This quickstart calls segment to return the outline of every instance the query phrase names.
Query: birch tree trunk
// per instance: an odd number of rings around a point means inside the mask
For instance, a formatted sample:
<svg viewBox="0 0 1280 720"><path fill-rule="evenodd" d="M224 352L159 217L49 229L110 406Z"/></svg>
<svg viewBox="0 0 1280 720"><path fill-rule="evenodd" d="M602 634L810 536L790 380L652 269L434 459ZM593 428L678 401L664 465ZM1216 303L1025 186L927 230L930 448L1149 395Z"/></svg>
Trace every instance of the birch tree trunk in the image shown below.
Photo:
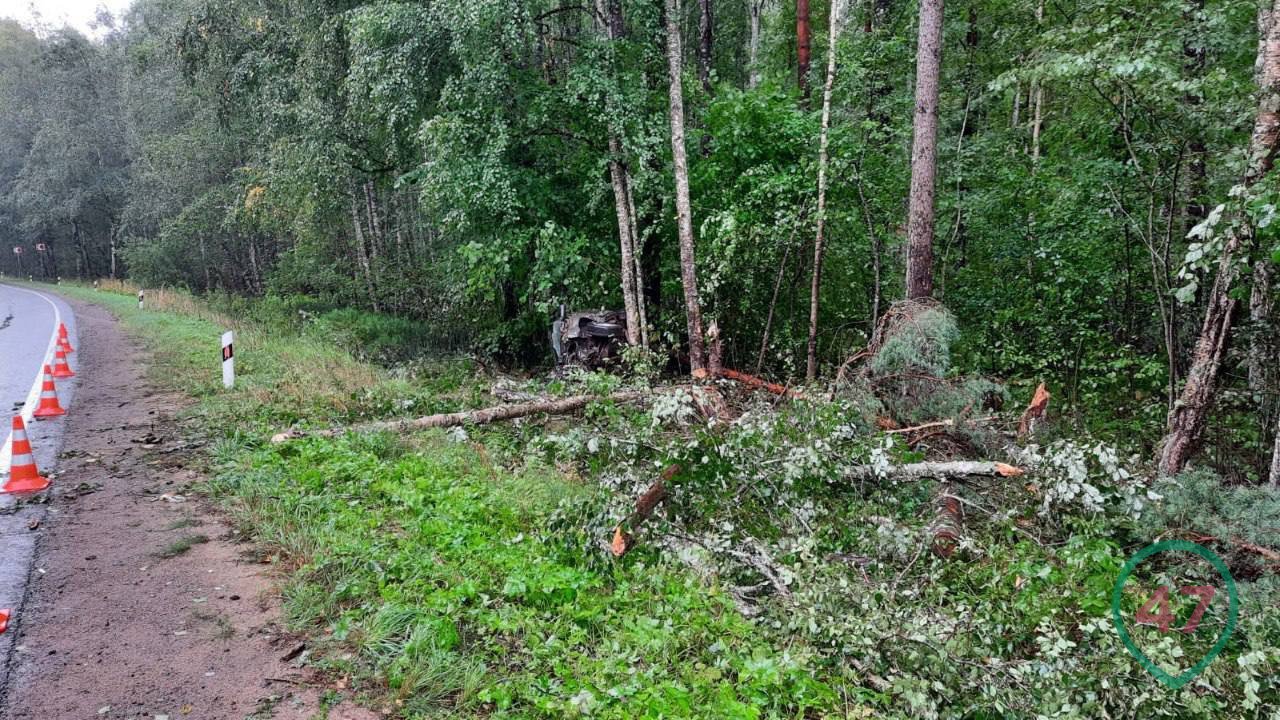
<svg viewBox="0 0 1280 720"><path fill-rule="evenodd" d="M713 31L712 0L699 0L700 12L699 25L698 68L699 77L703 90L710 95L712 88L710 75L712 63Z"/></svg>
<svg viewBox="0 0 1280 720"><path fill-rule="evenodd" d="M1267 391L1269 359L1272 348L1268 338L1270 315L1272 268L1269 260L1261 259L1255 264L1252 275L1252 285L1250 303L1250 321L1254 331L1249 351L1248 386L1253 393L1261 394Z"/></svg>
<svg viewBox="0 0 1280 720"><path fill-rule="evenodd" d="M1270 474L1270 484L1275 488L1280 489L1280 413L1277 414L1276 430Z"/></svg>
<svg viewBox="0 0 1280 720"><path fill-rule="evenodd" d="M749 22L748 61L749 74L747 88L752 89L757 87L761 78L761 73L759 67L759 55L761 36L761 21L764 8L764 0L748 0Z"/></svg>
<svg viewBox="0 0 1280 720"><path fill-rule="evenodd" d="M817 188L817 212L813 267L812 272L806 372L806 380L812 382L817 377L817 360L816 356L821 272L824 248L824 240L827 181L829 136L832 92L836 68L836 47L839 29L840 0L832 0L830 8L827 66L823 92Z"/></svg>
<svg viewBox="0 0 1280 720"><path fill-rule="evenodd" d="M933 293L933 250L939 85L942 39L943 0L921 0L920 9L917 56L911 181L908 208L908 251L906 281L906 294L909 299L930 298Z"/></svg>
<svg viewBox="0 0 1280 720"><path fill-rule="evenodd" d="M675 196L681 264L681 275L685 300L691 371L706 370L702 320L696 273L694 243L688 177L688 163L685 142L682 78L682 49L679 23L680 15L680 0L665 0L668 68L669 72L669 113L675 184Z"/></svg>
<svg viewBox="0 0 1280 720"><path fill-rule="evenodd" d="M638 287L635 273L636 265L632 232L633 224L630 213L626 191L625 170L619 159L622 153L621 144L616 135L611 133L609 140L609 148L611 156L609 167L614 196L620 242L621 258L621 282L627 326L626 330L628 343L632 345L641 345L641 323L638 301Z"/></svg>
<svg viewBox="0 0 1280 720"><path fill-rule="evenodd" d="M619 234L621 260L620 274L627 326L626 330L628 343L632 345L647 345L644 329L642 286L638 279L636 253L636 225L633 206L630 197L628 171L624 161L624 153L619 130L610 126L608 144L610 156L609 167ZM600 0L607 14L603 19L603 28L611 43L618 41L625 31L620 0ZM612 112L617 113L619 109L614 107Z"/></svg>
<svg viewBox="0 0 1280 720"><path fill-rule="evenodd" d="M1239 270L1236 256L1242 245L1242 233L1233 230L1228 232L1220 257L1217 276L1208 296L1205 318L1180 397L1169 411L1166 436L1161 446L1158 468L1161 475L1173 475L1182 471L1191 455L1198 448L1215 392L1217 379L1225 352L1237 303L1230 293ZM1273 0L1271 5L1259 11L1259 44L1255 77L1259 86L1259 103L1249 149L1249 163L1243 182L1246 187L1253 185L1272 168L1280 134L1280 22L1276 22L1280 7L1280 0Z"/></svg>
<svg viewBox="0 0 1280 720"><path fill-rule="evenodd" d="M358 275L362 273L369 299L374 309L379 309L375 294L369 259L365 249L364 237L357 198L354 191L350 193L351 211L354 232L355 247L359 271Z"/></svg>
<svg viewBox="0 0 1280 720"><path fill-rule="evenodd" d="M1032 142L1031 152L1033 163L1038 164L1041 153L1041 136L1043 124L1043 109L1044 89L1042 81L1036 80L1032 84L1033 89L1031 101L1033 105ZM1044 0L1038 3L1035 17L1038 27L1043 25L1044 5Z"/></svg>

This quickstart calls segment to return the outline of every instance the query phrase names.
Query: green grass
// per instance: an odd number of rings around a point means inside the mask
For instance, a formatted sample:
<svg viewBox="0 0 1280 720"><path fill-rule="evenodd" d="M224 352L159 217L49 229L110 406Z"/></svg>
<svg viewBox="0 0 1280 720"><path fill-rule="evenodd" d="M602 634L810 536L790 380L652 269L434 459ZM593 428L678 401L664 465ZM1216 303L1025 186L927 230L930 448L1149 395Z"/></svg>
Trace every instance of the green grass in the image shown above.
<svg viewBox="0 0 1280 720"><path fill-rule="evenodd" d="M344 678L368 701L404 717L557 718L589 711L596 718L687 717L726 718L797 717L836 709L838 692L818 679L802 646L778 650L720 592L653 554L637 552L623 564L603 562L575 521L557 508L590 505L598 500L597 488L568 480L553 468L533 464L511 473L472 446L432 433L407 441L386 435L317 439L272 446L265 439L288 424L325 425L390 414L438 412L477 404L478 391L454 362L410 381L356 359L305 334L270 332L243 322L236 330L237 388L221 388L217 337L227 320L183 306L167 309L149 297L149 309L139 311L133 296L63 285L58 292L107 306L152 351L152 377L195 398L191 413L212 437L218 476L205 490L222 501L241 531L281 559L284 608L290 626L312 635L313 662Z"/></svg>
<svg viewBox="0 0 1280 720"><path fill-rule="evenodd" d="M140 312L132 296L63 286L59 292L107 305L152 350L153 379L192 395L191 425L210 438L212 479L204 489L225 507L237 529L277 563L286 621L308 635L309 661L369 706L403 718L592 718L1135 717L1222 717L1234 710L1257 717L1280 702L1273 679L1280 662L1280 623L1275 582L1241 583L1242 618L1228 647L1197 683L1172 692L1158 685L1123 649L1110 623L1110 588L1126 557L1149 540L1129 519L1077 513L1039 519L1036 498L1021 480L970 494L981 505L1013 512L1003 520L967 513L964 531L972 546L943 561L924 551L935 488L930 483L871 483L864 489L838 487L815 475L802 496L826 508L815 519L814 543L774 557L796 574L791 602L765 602L757 619L744 619L719 584L752 582L729 572L704 576L644 544L618 562L600 553L607 492L596 482L619 459L610 455L528 458L529 448L550 431L626 438L648 421L604 404L570 423L487 428L464 438L438 431L414 435L368 434L270 444L269 435L289 425L316 426L475 407L490 402L466 362L444 362L410 373L365 364L303 329L270 330L216 315L184 295L161 296ZM742 497L735 477L759 440L726 432L677 438L673 457L700 464L681 478L684 495L667 506L693 524L727 521L765 539L778 531L774 496ZM817 424L780 422L765 440L804 444L814 429L851 421L832 405L815 408ZM226 325L237 327L237 388L221 389L217 337ZM1181 661L1171 640L1143 629L1139 642L1156 644L1163 663ZM1158 569L1124 603L1130 615L1164 570ZM830 560L832 551L873 561L864 567ZM579 483L549 463L565 462L589 478ZM1214 640L1205 634L1181 642L1193 652ZM1009 527L1015 517L1034 522L1030 536Z"/></svg>
<svg viewBox="0 0 1280 720"><path fill-rule="evenodd" d="M286 611L292 625L328 631L331 644L356 649L351 660L332 660L334 669L363 679L370 690L382 684L413 713L453 712L456 716L561 717L584 705L603 718L796 716L809 708L833 708L834 691L813 679L802 656L773 650L725 598L672 567L639 559L616 566L594 562L574 529L557 527L555 510L564 501L589 502L595 491L546 472L512 474L485 464L471 447L431 434L412 450L386 435L309 440L271 447L230 462L217 484L217 493L239 497L234 517L299 565L285 591Z"/></svg>
<svg viewBox="0 0 1280 720"><path fill-rule="evenodd" d="M172 542L160 550L155 552L154 556L160 559L169 559L183 555L192 549L195 545L207 543L210 538L202 534L197 534L193 535L188 535Z"/></svg>

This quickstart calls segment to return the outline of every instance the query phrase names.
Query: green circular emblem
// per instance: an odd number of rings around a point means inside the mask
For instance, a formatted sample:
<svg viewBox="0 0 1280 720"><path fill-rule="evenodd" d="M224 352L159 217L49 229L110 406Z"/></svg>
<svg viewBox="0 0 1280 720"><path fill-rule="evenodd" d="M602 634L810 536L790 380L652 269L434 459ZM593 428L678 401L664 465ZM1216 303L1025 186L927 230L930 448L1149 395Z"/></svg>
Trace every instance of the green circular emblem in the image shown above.
<svg viewBox="0 0 1280 720"><path fill-rule="evenodd" d="M1236 588L1232 577L1226 565L1217 555L1207 548L1192 542L1180 540L1172 540L1157 543L1146 547L1131 558L1123 568L1114 586L1111 605L1113 621L1123 643L1130 653L1150 672L1159 680L1172 689L1177 689L1193 678L1208 666L1226 645L1237 621L1239 606ZM1125 583L1141 561L1159 552L1180 550L1192 553L1208 561L1215 569L1224 581L1229 601L1228 617L1225 629L1205 657L1192 667L1175 677L1162 670L1137 647L1124 625L1121 615L1122 590ZM1207 593L1202 594L1201 604L1183 630L1189 633L1195 629L1204 610L1213 597L1213 588L1207 588ZM1204 589L1199 587L1183 588L1184 594L1201 594L1193 591ZM1160 627L1167 630L1167 622Z"/></svg>

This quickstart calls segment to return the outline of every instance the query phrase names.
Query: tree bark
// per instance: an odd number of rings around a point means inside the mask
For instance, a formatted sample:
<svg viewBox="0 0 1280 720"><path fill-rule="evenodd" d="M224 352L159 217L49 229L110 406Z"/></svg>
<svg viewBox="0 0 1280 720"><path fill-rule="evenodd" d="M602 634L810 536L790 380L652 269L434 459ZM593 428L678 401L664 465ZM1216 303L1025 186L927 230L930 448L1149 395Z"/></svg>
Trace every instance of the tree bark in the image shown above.
<svg viewBox="0 0 1280 720"><path fill-rule="evenodd" d="M933 293L933 249L939 85L942 41L943 0L921 0L920 9L916 73L915 106L910 194L908 208L908 251L906 281L906 294L909 299L929 298Z"/></svg>
<svg viewBox="0 0 1280 720"><path fill-rule="evenodd" d="M887 471L887 476L899 479L937 478L942 479L953 477L984 476L1012 477L1023 475L1025 471L1018 467L999 462L977 461L954 461L950 462L922 462L890 467ZM844 480L862 480L871 479L877 476L876 469L872 466L857 466L844 472Z"/></svg>
<svg viewBox="0 0 1280 720"><path fill-rule="evenodd" d="M813 382L817 375L817 338L819 315L819 295L824 246L824 233L826 222L826 202L829 136L832 91L836 72L836 47L839 29L840 0L831 0L829 23L829 36L826 73L823 90L817 187L817 210L813 268L812 273L806 372L806 381Z"/></svg>
<svg viewBox="0 0 1280 720"><path fill-rule="evenodd" d="M620 275L627 326L627 340L630 345L646 345L644 327L643 300L637 272L638 266L636 258L636 223L630 195L628 172L624 159L624 152L619 130L610 123L608 143L610 180L614 196L619 235L621 261ZM620 0L600 0L598 12L604 12L601 22L606 35L612 44L616 42L625 34L625 29Z"/></svg>
<svg viewBox="0 0 1280 720"><path fill-rule="evenodd" d="M1248 383L1249 389L1256 394L1264 394L1268 388L1267 375L1272 348L1269 342L1272 268L1271 263L1265 259L1259 259L1253 268L1250 304L1250 320L1253 330L1249 352Z"/></svg>
<svg viewBox="0 0 1280 720"><path fill-rule="evenodd" d="M682 50L679 24L680 12L680 0L666 0L666 22L669 81L669 112L675 184L675 196L681 264L681 274L685 300L691 370L705 369L705 355L701 312L696 273L694 241L688 179L688 163L686 151L682 80Z"/></svg>
<svg viewBox="0 0 1280 720"><path fill-rule="evenodd" d="M709 95L712 91L711 78L711 72L713 57L713 29L712 0L699 0L699 7L700 11L699 22L698 73L703 90Z"/></svg>
<svg viewBox="0 0 1280 720"><path fill-rule="evenodd" d="M369 299L374 309L378 310L379 308L375 293L369 259L365 246L357 198L354 191L350 193L352 219L355 236L355 247L360 274L362 273Z"/></svg>
<svg viewBox="0 0 1280 720"><path fill-rule="evenodd" d="M333 437L349 432L363 432L384 431L407 432L425 429L484 424L518 418L536 414L563 414L575 412L593 401L605 399L620 403L632 402L646 398L646 393L638 391L620 391L607 396L587 395L572 396L556 400L507 405L461 412L438 414L411 419L369 422L350 427L305 432L289 431L276 434L272 438L273 444L303 437Z"/></svg>
<svg viewBox="0 0 1280 720"><path fill-rule="evenodd" d="M1280 489L1280 413L1277 413L1276 431L1269 480L1271 485L1275 488Z"/></svg>
<svg viewBox="0 0 1280 720"><path fill-rule="evenodd" d="M748 61L748 89L753 89L759 85L761 74L759 67L759 55L761 36L761 22L764 5L764 0L748 0L749 22Z"/></svg>
<svg viewBox="0 0 1280 720"><path fill-rule="evenodd" d="M1217 378L1225 352L1237 303L1230 291L1239 272L1236 256L1242 245L1242 233L1232 230L1227 235L1219 261L1218 274L1208 296L1206 314L1181 395L1169 412L1166 435L1161 446L1158 468L1161 475L1169 476L1181 472L1192 454L1198 448L1215 392ZM1251 186L1271 170L1280 137L1280 22L1276 22L1280 7L1280 0L1273 0L1272 5L1259 11L1259 43L1256 72L1260 98L1249 150L1249 163L1243 182L1246 187Z"/></svg>
<svg viewBox="0 0 1280 720"><path fill-rule="evenodd" d="M1032 142L1031 152L1033 163L1038 164L1041 154L1041 136L1043 124L1043 109L1044 89L1042 81L1037 80L1032 83L1033 88L1031 101L1033 105ZM1035 17L1038 27L1043 24L1044 6L1044 0L1038 3Z"/></svg>
<svg viewBox="0 0 1280 720"><path fill-rule="evenodd" d="M809 95L808 80L811 58L811 37L809 0L796 0L796 28L797 50L797 80L803 98L807 99Z"/></svg>
<svg viewBox="0 0 1280 720"><path fill-rule="evenodd" d="M609 147L611 155L609 166L619 233L621 258L621 284L627 325L626 330L627 340L630 345L640 345L642 323L639 312L638 295L638 287L635 274L636 267L630 210L627 200L624 176L625 170L618 158L622 154L621 145L616 135L610 134Z"/></svg>

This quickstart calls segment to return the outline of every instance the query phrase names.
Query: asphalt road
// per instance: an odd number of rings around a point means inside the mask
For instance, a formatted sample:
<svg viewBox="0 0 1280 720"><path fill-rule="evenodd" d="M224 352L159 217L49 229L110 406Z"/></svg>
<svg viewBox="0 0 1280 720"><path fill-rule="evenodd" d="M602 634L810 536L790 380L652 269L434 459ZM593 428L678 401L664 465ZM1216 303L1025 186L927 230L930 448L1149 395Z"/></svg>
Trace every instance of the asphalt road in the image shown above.
<svg viewBox="0 0 1280 720"><path fill-rule="evenodd" d="M56 472L56 460L61 449L65 418L32 422L32 414L37 406L44 364L52 361L59 321L67 326L71 345L78 349L75 319L70 307L61 299L49 293L0 283L0 486L8 479L11 456L11 417L19 413L23 415L39 469L47 477ZM16 618L23 605L35 549L36 530L45 515L46 504L22 503L22 498L0 493L0 609L12 609ZM73 413L77 378L69 378L56 382L60 403L69 413ZM12 633L0 634L0 682L5 678ZM78 365L75 352L69 357L73 371Z"/></svg>

